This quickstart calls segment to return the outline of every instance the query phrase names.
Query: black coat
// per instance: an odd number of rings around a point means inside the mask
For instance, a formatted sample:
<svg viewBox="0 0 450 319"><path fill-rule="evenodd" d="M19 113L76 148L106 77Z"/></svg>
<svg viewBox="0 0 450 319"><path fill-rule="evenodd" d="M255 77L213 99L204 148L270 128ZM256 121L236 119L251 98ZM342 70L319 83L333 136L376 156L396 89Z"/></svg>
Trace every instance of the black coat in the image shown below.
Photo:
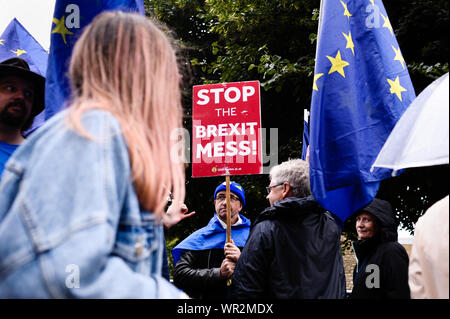
<svg viewBox="0 0 450 319"><path fill-rule="evenodd" d="M390 204L385 201L376 199L361 211L370 213L376 217L379 229L373 237L366 239L353 242L353 247L358 261L353 273L353 278L354 286L350 297L353 299L405 299L410 298L410 292L408 284L408 270L409 260L408 255L404 247L397 242L397 232Z"/></svg>
<svg viewBox="0 0 450 319"><path fill-rule="evenodd" d="M226 298L228 293L227 280L221 277L220 273L220 269L222 262L225 258L224 253L224 249L210 249L198 251L192 250L187 250L183 252L175 267L173 275L174 284L179 288L186 292L189 296L193 298L222 300Z"/></svg>
<svg viewBox="0 0 450 319"><path fill-rule="evenodd" d="M345 294L345 276L340 246L340 229L331 215L322 208L311 197L305 198L290 197L278 202L263 211L255 221L247 242L237 263L232 282L231 298L252 298L343 298Z"/></svg>

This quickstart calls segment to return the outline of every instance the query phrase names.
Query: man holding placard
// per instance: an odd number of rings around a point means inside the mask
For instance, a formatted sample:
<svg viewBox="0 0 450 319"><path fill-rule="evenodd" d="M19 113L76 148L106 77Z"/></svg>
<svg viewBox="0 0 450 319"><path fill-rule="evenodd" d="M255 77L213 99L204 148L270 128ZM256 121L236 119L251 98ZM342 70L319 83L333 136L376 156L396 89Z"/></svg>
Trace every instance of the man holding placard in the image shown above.
<svg viewBox="0 0 450 319"><path fill-rule="evenodd" d="M215 215L206 226L192 234L172 250L175 262L174 283L193 297L220 299L226 297L236 263L240 255L240 249L245 245L250 229L250 221L239 213L245 205L244 191L241 185L230 181L230 175L262 174L263 169L262 165L261 110L260 88L258 81L198 85L193 87L192 164L192 178L202 177L225 176L226 181L217 187L214 194Z"/></svg>
<svg viewBox="0 0 450 319"><path fill-rule="evenodd" d="M227 285L233 274L236 263L240 256L240 252L248 237L250 229L250 220L239 214L245 205L245 192L241 185L235 182L230 182L230 217L232 230L230 242L225 243L227 230L226 183L219 184L214 193L215 215L206 226L194 232L172 250L175 267L173 275L175 285L194 298L223 299L227 297L228 291Z"/></svg>

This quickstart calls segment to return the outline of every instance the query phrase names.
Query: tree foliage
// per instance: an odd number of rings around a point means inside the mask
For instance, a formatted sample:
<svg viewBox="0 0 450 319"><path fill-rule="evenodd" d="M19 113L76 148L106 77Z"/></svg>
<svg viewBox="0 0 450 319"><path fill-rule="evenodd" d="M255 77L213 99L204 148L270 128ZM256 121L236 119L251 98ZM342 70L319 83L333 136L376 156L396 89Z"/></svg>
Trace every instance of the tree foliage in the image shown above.
<svg viewBox="0 0 450 319"><path fill-rule="evenodd" d="M192 85L210 83L259 80L263 89L261 93L263 128L278 128L278 162L300 156L303 125L303 109L309 109L311 97L320 0L145 0L147 15L153 16L168 25L179 44L184 83L184 96L183 103L186 113L185 128L191 130ZM448 71L448 0L385 0L384 3L411 76L417 95L436 78ZM448 165L434 167L409 169L399 176L382 182L378 196L391 202L395 210L397 221L411 230L418 217L433 203L448 194ZM176 244L174 237L181 239L206 224L213 214L212 198L215 187L225 179L221 178L191 179L190 165L187 170L187 192L186 203L190 209L197 211L196 215L174 227L169 234L171 243ZM264 187L269 183L267 175L250 175L231 178L243 185L247 196L247 213L251 219L267 204ZM347 229L354 228L349 220Z"/></svg>

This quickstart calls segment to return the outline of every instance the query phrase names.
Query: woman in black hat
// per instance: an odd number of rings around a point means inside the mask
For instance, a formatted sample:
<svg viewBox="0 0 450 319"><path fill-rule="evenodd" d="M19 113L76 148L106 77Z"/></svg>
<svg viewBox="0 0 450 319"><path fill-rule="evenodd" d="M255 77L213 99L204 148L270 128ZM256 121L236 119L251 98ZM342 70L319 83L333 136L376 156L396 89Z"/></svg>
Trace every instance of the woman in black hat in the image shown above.
<svg viewBox="0 0 450 319"><path fill-rule="evenodd" d="M410 293L408 283L408 265L409 261L407 253L404 247L397 242L397 232L394 220L392 216L392 209L390 204L386 201L376 198L370 204L356 212L356 229L358 236L358 240L353 243L353 248L357 259L357 263L354 269L353 276L353 289L350 297L353 299L403 299L410 298Z"/></svg>

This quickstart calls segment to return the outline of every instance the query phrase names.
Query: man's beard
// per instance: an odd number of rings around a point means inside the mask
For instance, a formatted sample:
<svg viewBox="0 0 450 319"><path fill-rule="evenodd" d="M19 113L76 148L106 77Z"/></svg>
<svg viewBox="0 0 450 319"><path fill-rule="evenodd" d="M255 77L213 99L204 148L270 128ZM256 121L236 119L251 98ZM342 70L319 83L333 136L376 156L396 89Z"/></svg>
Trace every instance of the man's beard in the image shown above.
<svg viewBox="0 0 450 319"><path fill-rule="evenodd" d="M4 107L2 111L0 111L0 123L12 128L21 128L24 124L27 118L27 110L24 101L19 100L19 101L10 102ZM20 112L10 112L10 108L14 106L19 106L21 110Z"/></svg>

